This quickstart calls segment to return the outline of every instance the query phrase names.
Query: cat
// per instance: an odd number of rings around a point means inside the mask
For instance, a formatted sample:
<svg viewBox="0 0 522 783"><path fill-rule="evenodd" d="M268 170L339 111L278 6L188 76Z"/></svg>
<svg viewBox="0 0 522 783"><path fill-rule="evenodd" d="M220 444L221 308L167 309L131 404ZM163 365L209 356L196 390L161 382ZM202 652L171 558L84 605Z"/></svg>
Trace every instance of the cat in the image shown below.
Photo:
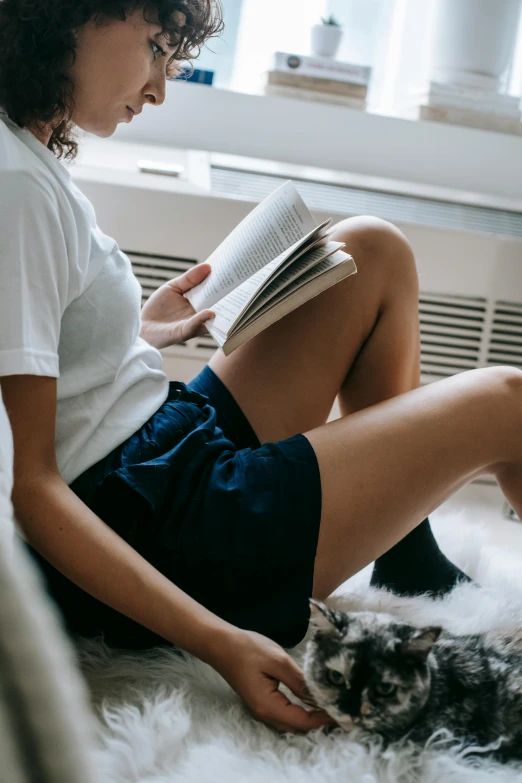
<svg viewBox="0 0 522 783"><path fill-rule="evenodd" d="M315 635L307 642L303 664L305 681L318 707L323 708L344 730L361 729L380 734L386 743L405 738L422 745L433 733L442 728L448 729L456 739L481 747L494 743L500 746L490 753L501 761L522 760L522 632L494 632L457 636L434 626L418 628L391 615L371 612L343 612L330 609L320 602L311 600L311 621Z"/></svg>

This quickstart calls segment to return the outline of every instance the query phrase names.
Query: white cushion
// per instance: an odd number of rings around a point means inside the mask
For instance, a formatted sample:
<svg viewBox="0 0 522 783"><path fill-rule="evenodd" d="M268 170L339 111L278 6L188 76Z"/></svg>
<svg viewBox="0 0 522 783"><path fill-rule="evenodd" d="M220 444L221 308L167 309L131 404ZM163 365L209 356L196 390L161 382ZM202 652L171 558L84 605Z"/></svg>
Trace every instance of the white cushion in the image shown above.
<svg viewBox="0 0 522 783"><path fill-rule="evenodd" d="M15 528L11 500L14 458L12 432L0 393L0 727L0 780L12 783L28 783L37 780L47 783L100 783L104 776L95 767L95 744L96 724L89 702L86 686L78 666L74 648L64 630L57 610L46 593L42 577L14 532Z"/></svg>
<svg viewBox="0 0 522 783"><path fill-rule="evenodd" d="M10 546L14 531L14 525L13 512L10 499L13 485L13 464L14 456L12 432L0 389L0 541L3 546Z"/></svg>

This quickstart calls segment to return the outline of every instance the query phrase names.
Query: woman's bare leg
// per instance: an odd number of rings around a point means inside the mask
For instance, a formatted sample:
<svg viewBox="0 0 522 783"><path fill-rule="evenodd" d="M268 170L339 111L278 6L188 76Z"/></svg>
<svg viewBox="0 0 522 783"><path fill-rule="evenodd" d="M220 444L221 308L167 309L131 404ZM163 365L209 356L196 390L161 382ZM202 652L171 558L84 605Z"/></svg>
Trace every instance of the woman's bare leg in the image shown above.
<svg viewBox="0 0 522 783"><path fill-rule="evenodd" d="M470 371L388 400L305 433L318 457L322 489L322 514L314 576L314 597L324 598L351 576L391 547L458 489L481 473L493 473L517 514L522 513L522 372L509 366Z"/></svg>
<svg viewBox="0 0 522 783"><path fill-rule="evenodd" d="M262 442L286 438L296 433L313 430L325 422L338 392L342 414L350 414L419 387L420 368L417 274L413 254L404 236L391 224L372 218L355 218L338 223L335 238L345 241L358 266L358 274L316 297L226 358L218 351L210 365L233 394ZM408 453L391 445L382 456L378 477L370 460L359 462L365 468L359 473L357 519L351 512L351 500L354 487L349 477L334 473L342 493L342 509L330 503L329 456L335 462L340 438L356 463L362 443L380 449L380 441L360 433L361 443L348 444L349 416L345 428L327 429L317 446L322 475L324 512L316 568L316 591L323 597L363 566L391 548L385 559L404 546L408 534L424 518L406 507L401 500L389 514L387 500L391 495L392 471L387 470L388 460L402 462ZM422 549L428 560L443 559L426 522L415 529L415 550ZM449 465L449 473L439 491L440 502L457 488ZM418 472L404 462L404 473L423 486L424 468L414 461ZM416 442L416 432L408 430L407 439L429 455L430 441ZM451 585L459 571L446 560L450 578L438 579ZM392 570L413 570L400 557ZM415 575L409 584L417 591ZM434 589L440 585L432 584L421 589ZM308 434L315 448L315 434ZM426 504L433 510L437 502Z"/></svg>
<svg viewBox="0 0 522 783"><path fill-rule="evenodd" d="M219 351L211 358L210 366L231 392L244 412L261 442L281 440L325 423L338 393L342 413L349 413L417 387L420 376L419 363L418 280L414 256L404 235L390 223L371 217L359 217L340 221L332 238L346 243L346 248L353 256L358 269L357 274L334 286L277 322L227 357Z"/></svg>

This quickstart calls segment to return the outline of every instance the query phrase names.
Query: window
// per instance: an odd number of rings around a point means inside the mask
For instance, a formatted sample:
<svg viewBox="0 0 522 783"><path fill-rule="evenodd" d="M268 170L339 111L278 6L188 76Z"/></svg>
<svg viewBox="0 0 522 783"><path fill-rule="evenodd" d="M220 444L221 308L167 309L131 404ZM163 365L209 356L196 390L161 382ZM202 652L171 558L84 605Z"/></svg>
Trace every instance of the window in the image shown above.
<svg viewBox="0 0 522 783"><path fill-rule="evenodd" d="M238 36L235 67L231 85L232 89L250 93L262 92L266 71L270 68L273 53L278 50L302 53L309 53L309 38L311 26L320 20L320 16L326 12L326 0L249 0L243 0Z"/></svg>
<svg viewBox="0 0 522 783"><path fill-rule="evenodd" d="M365 65L373 65L378 57L383 28L387 28L393 12L394 2L389 0L335 0L327 0L327 13L332 14L341 22L345 31L339 51L339 59Z"/></svg>
<svg viewBox="0 0 522 783"><path fill-rule="evenodd" d="M519 20L517 44L509 75L508 76L507 91L513 95L522 95L522 12Z"/></svg>
<svg viewBox="0 0 522 783"><path fill-rule="evenodd" d="M199 61L202 66L216 71L214 85L249 93L262 93L266 77L265 73L271 66L273 52L280 50L307 54L310 50L310 28L320 21L320 17L332 13L339 19L345 30L338 58L374 67L374 77L370 97L370 108L378 109L383 89L390 89L388 60L390 31L397 26L396 4L401 0L262 0L222 0L224 8L225 30L222 40L210 41L209 46L214 52L204 51ZM425 0L416 0L422 6Z"/></svg>
<svg viewBox="0 0 522 783"><path fill-rule="evenodd" d="M323 15L334 14L343 25L344 33L338 55L340 59L372 66L373 75L368 98L368 110L385 114L400 114L401 109L408 101L409 90L428 80L430 67L429 55L436 0L261 0L223 0L225 30L221 38L212 40L204 49L198 62L201 67L215 70L215 86L250 93L262 93L267 71L271 66L273 53L278 50L307 54L310 50L310 29ZM522 19L521 15L518 38L519 42L512 66L505 80L505 89L512 94L522 93Z"/></svg>
<svg viewBox="0 0 522 783"><path fill-rule="evenodd" d="M243 0L221 0L224 22L224 30L220 37L211 39L203 48L200 56L193 66L214 71L214 86L225 88L230 87L235 64L241 8Z"/></svg>

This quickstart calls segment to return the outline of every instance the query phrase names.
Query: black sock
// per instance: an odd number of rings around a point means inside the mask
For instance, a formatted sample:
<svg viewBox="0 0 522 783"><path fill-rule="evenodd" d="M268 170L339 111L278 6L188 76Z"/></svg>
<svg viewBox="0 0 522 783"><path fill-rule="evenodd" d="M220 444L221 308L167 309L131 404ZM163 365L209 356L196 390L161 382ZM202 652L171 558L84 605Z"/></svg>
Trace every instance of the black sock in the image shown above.
<svg viewBox="0 0 522 783"><path fill-rule="evenodd" d="M386 588L397 594L410 596L424 593L439 596L449 592L459 581L471 582L471 579L445 557L441 551L432 532L428 517L426 519L388 551L376 560L370 583L373 586Z"/></svg>

